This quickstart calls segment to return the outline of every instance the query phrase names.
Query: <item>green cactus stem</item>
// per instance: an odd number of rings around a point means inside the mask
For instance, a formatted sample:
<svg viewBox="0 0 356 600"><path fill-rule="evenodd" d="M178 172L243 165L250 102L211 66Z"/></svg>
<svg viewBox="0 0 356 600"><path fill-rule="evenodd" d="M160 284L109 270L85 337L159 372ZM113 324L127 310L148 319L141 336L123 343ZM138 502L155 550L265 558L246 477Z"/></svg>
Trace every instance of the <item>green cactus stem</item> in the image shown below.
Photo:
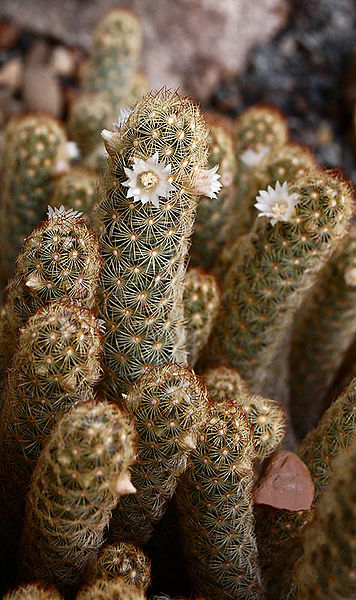
<svg viewBox="0 0 356 600"><path fill-rule="evenodd" d="M5 138L3 164L1 178L0 221L2 225L1 234L0 263L1 277L4 285L11 274L12 265L25 239L31 231L43 218L53 190L53 181L58 172L69 168L70 153L65 130L54 118L44 115L31 115L17 117L9 121L4 134Z"/></svg>
<svg viewBox="0 0 356 600"><path fill-rule="evenodd" d="M187 271L184 283L184 291L183 295L184 307L184 313L186 325L186 340L187 358L188 364L195 366L201 352L207 343L220 307L220 291L215 277L198 268L192 268Z"/></svg>
<svg viewBox="0 0 356 600"><path fill-rule="evenodd" d="M326 395L334 377L342 363L344 357L356 334L356 226L352 226L350 233L340 245L322 271L306 302L302 306L294 324L290 356L290 409L293 425L299 437L303 437L318 421L327 401Z"/></svg>
<svg viewBox="0 0 356 600"><path fill-rule="evenodd" d="M259 461L263 460L274 452L278 447L282 441L285 434L285 415L282 406L277 402L273 400L264 398L260 396L248 393L247 386L236 370L225 367L219 367L206 371L203 375L204 379L209 391L209 395L211 399L220 402L231 401L242 407L253 429L253 439L255 446L256 456Z"/></svg>
<svg viewBox="0 0 356 600"><path fill-rule="evenodd" d="M254 527L252 492L254 477L253 463L255 456L251 427L242 408L228 399L223 402L211 402L208 418L203 428L196 447L191 454L189 467L182 477L178 489L177 497L183 546L193 587L196 593L205 595L212 600L257 600L263 597L262 585L259 570Z"/></svg>
<svg viewBox="0 0 356 600"><path fill-rule="evenodd" d="M6 593L2 600L62 600L62 597L56 589L52 587L47 586L42 583L32 583L30 584L25 584L19 587L13 591Z"/></svg>
<svg viewBox="0 0 356 600"><path fill-rule="evenodd" d="M186 468L189 455L194 447L206 413L206 390L192 370L170 364L163 367L153 367L133 386L123 401L123 405L129 414L134 417L139 438L137 461L132 470L132 482L137 491L135 495L121 499L114 512L110 530L112 539L129 541L140 545L147 542L155 525L163 515L167 507L167 503L175 491L178 478Z"/></svg>
<svg viewBox="0 0 356 600"><path fill-rule="evenodd" d="M337 456L332 463L332 473L330 480L318 505L313 523L306 530L302 538L303 556L298 562L294 572L292 593L288 597L298 600L318 600L354 597L356 590L354 572L354 567L356 528L356 436L354 435L352 444Z"/></svg>
<svg viewBox="0 0 356 600"><path fill-rule="evenodd" d="M86 578L86 584L92 583L98 579L102 579L113 580L121 578L127 583L146 591L151 582L151 566L150 561L139 547L129 543L124 542L120 542L114 545L108 545L101 550L97 558L88 571Z"/></svg>
<svg viewBox="0 0 356 600"><path fill-rule="evenodd" d="M237 368L254 392L284 401L283 387L286 377L289 342L293 318L308 289L316 280L320 270L338 244L347 235L349 220L353 210L353 202L351 190L345 182L330 173L316 171L296 179L289 187L286 182L277 189L260 197L259 206L261 218L257 219L253 233L242 237L238 256L227 274L220 312L209 348L211 366L218 362Z"/></svg>
<svg viewBox="0 0 356 600"><path fill-rule="evenodd" d="M0 463L1 475L0 498L1 502L0 523L2 542L0 557L12 569L22 523L25 498L30 482L31 475L46 438L60 417L73 406L87 401L93 394L93 387L100 375L100 357L102 342L102 336L99 325L92 313L81 306L65 300L52 303L40 309L30 318L20 334L18 347L9 370L7 385L3 393L4 402L0 423Z"/></svg>
<svg viewBox="0 0 356 600"><path fill-rule="evenodd" d="M198 108L188 99L163 91L147 94L114 132L102 132L110 156L106 173L106 196L100 204L95 217L104 264L100 278L98 303L100 317L106 324L104 358L106 394L115 399L143 374L148 367L173 362L184 364L186 360L184 341L185 334L182 298L187 255L198 194L202 188L211 187L216 174L202 168L205 162L207 149L207 131Z"/></svg>
<svg viewBox="0 0 356 600"><path fill-rule="evenodd" d="M18 331L38 308L51 302L64 298L78 299L84 306L93 307L101 264L101 260L97 238L89 229L80 213L70 210L64 210L63 206L57 209L49 209L48 218L35 229L27 239L16 261L14 274L5 291L6 302L3 308L4 313L0 323L0 341L1 371L4 372L12 356L18 340Z"/></svg>
<svg viewBox="0 0 356 600"><path fill-rule="evenodd" d="M128 469L135 460L136 442L135 430L127 417L117 406L102 402L92 401L75 407L60 420L52 432L40 456L34 472L26 505L25 525L22 542L22 554L21 573L23 577L31 580L37 578L50 583L55 582L59 589L65 590L77 585L86 566L92 561L103 542L105 530L108 525L112 511L121 495L134 492Z"/></svg>
<svg viewBox="0 0 356 600"><path fill-rule="evenodd" d="M222 188L217 196L215 193L213 197L204 196L200 198L197 210L195 226L192 238L191 261L191 266L202 266L209 270L213 268L218 258L226 240L226 234L225 230L233 212L235 200L233 183L236 169L236 162L231 134L218 122L208 119L208 124L212 124L209 136L209 144L210 156L208 162L209 167L213 168L219 165L220 179Z"/></svg>
<svg viewBox="0 0 356 600"><path fill-rule="evenodd" d="M59 208L63 206L67 209L71 209L82 212L87 221L89 222L94 205L98 198L98 193L100 180L97 174L93 170L78 167L74 167L67 172L62 174L56 179L53 194L51 201L51 206Z"/></svg>

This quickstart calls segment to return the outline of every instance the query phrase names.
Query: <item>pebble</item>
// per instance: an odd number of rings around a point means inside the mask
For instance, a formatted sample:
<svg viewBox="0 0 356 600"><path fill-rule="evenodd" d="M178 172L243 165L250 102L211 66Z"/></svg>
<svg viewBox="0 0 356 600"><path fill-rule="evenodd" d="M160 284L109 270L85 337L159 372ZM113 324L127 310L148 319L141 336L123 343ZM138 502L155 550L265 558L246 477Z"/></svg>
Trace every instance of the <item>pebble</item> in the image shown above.
<svg viewBox="0 0 356 600"><path fill-rule="evenodd" d="M39 111L44 112L58 118L62 115L63 99L61 87L55 75L50 67L45 65L36 65L30 64L25 68L23 87L23 100L28 110L33 111Z"/></svg>
<svg viewBox="0 0 356 600"><path fill-rule="evenodd" d="M58 46L53 49L50 61L50 64L54 72L59 75L65 77L71 77L74 75L76 68L76 61L73 52L69 49L63 46Z"/></svg>
<svg viewBox="0 0 356 600"><path fill-rule="evenodd" d="M23 72L23 64L21 58L13 58L4 64L0 69L0 86L6 87L14 93L20 88L22 82Z"/></svg>
<svg viewBox="0 0 356 600"><path fill-rule="evenodd" d="M19 39L21 34L21 30L13 24L8 22L2 22L0 25L0 50L8 50L12 48L16 44Z"/></svg>

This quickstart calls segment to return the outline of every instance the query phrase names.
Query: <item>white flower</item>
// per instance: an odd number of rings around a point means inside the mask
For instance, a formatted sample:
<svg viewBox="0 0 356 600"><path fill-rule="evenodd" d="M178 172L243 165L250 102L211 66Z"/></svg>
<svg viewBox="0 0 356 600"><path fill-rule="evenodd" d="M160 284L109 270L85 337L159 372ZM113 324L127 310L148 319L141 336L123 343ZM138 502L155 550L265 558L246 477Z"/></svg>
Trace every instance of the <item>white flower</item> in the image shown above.
<svg viewBox="0 0 356 600"><path fill-rule="evenodd" d="M207 196L212 199L217 198L216 194L221 190L222 184L217 180L221 177L217 172L219 165L217 165L210 169L205 169L201 168L197 170L194 176L194 186L193 191L198 194Z"/></svg>
<svg viewBox="0 0 356 600"><path fill-rule="evenodd" d="M171 164L158 163L158 152L146 160L134 157L133 169L125 168L125 173L129 179L122 183L123 186L128 187L127 198L133 198L134 202L141 201L142 205L151 202L155 207L159 208L159 198L168 198L169 192L175 189L174 185L170 182L171 174Z"/></svg>
<svg viewBox="0 0 356 600"><path fill-rule="evenodd" d="M55 209L48 205L47 215L48 219L57 219L61 218L68 219L76 219L81 217L83 213L81 212L75 211L72 209L66 209L62 204L59 208L55 207Z"/></svg>
<svg viewBox="0 0 356 600"><path fill-rule="evenodd" d="M356 267L351 267L347 269L344 275L345 280L346 284L352 287L355 287L356 285Z"/></svg>
<svg viewBox="0 0 356 600"><path fill-rule="evenodd" d="M255 151L251 149L248 149L241 154L240 156L240 160L242 160L245 164L245 165L249 167L253 167L259 164L264 157L269 153L270 149L267 147L262 147L260 151Z"/></svg>
<svg viewBox="0 0 356 600"><path fill-rule="evenodd" d="M132 111L132 109L128 106L119 110L118 121L114 123L112 123L113 127L116 132L119 132L125 124L130 115Z"/></svg>
<svg viewBox="0 0 356 600"><path fill-rule="evenodd" d="M254 206L260 211L259 217L265 216L269 218L273 226L279 221L290 221L295 214L295 207L299 200L299 195L295 193L290 194L288 190L288 185L286 181L281 185L278 180L274 189L270 186L268 186L267 190L260 190L259 194L256 198L257 202Z"/></svg>
<svg viewBox="0 0 356 600"><path fill-rule="evenodd" d="M77 143L73 141L68 141L66 144L66 148L68 157L71 159L76 159L80 157L80 152Z"/></svg>

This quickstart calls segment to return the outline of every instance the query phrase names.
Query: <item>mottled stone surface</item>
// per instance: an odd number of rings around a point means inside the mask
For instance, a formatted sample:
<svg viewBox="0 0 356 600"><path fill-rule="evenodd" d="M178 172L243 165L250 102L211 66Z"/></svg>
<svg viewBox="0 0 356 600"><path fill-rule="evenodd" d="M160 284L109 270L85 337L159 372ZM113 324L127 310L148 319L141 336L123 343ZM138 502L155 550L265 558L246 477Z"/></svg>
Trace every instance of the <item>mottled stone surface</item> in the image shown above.
<svg viewBox="0 0 356 600"><path fill-rule="evenodd" d="M260 0L256 3L248 0L44 0L0 0L0 17L7 17L25 29L55 37L70 45L89 47L92 31L97 21L105 11L114 6L130 6L143 21L145 40L142 65L153 87L179 87L202 100L209 95L223 76L235 73L245 66L248 52L254 45L270 39L285 23L288 15L289 0Z"/></svg>

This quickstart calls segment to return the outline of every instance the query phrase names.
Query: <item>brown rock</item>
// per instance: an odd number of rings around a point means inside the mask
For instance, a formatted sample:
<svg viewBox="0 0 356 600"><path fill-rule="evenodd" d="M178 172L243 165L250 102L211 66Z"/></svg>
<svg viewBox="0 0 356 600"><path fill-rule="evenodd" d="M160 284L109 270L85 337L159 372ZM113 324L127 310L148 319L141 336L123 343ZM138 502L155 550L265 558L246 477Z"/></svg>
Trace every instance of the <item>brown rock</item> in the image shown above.
<svg viewBox="0 0 356 600"><path fill-rule="evenodd" d="M255 504L265 504L275 508L293 511L307 510L311 507L314 495L314 486L308 468L295 453L288 451L276 451L266 462L263 471L254 491L254 500Z"/></svg>
<svg viewBox="0 0 356 600"><path fill-rule="evenodd" d="M45 40L36 40L29 49L26 54L26 65L38 65L43 64L48 61L49 51L49 46Z"/></svg>
<svg viewBox="0 0 356 600"><path fill-rule="evenodd" d="M20 58L15 58L10 60L6 63L0 68L0 86L6 87L13 92L17 91L21 85L23 73L23 64Z"/></svg>
<svg viewBox="0 0 356 600"><path fill-rule="evenodd" d="M76 63L74 54L71 50L63 46L56 46L53 51L50 60L50 64L54 72L59 75L66 77L73 77L76 67Z"/></svg>
<svg viewBox="0 0 356 600"><path fill-rule="evenodd" d="M13 24L8 22L2 22L0 25L0 50L7 50L13 47L17 42L21 34L21 30Z"/></svg>
<svg viewBox="0 0 356 600"><path fill-rule="evenodd" d="M28 110L33 111L41 111L56 117L61 117L63 102L62 91L59 83L51 68L44 65L40 66L30 64L25 70L23 88L23 99Z"/></svg>

